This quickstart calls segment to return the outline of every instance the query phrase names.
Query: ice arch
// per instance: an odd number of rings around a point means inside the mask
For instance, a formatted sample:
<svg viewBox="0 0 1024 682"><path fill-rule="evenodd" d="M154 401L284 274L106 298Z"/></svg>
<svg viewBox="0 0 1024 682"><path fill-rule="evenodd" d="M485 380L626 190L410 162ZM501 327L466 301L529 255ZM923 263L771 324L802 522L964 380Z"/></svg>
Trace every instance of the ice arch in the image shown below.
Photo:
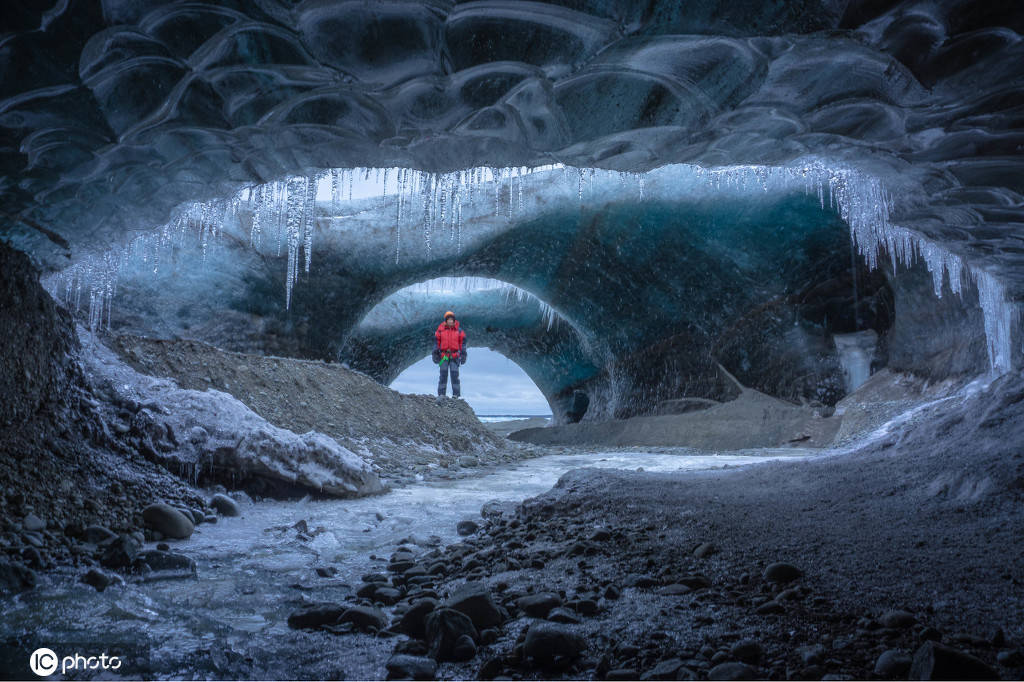
<svg viewBox="0 0 1024 682"><path fill-rule="evenodd" d="M390 295L372 309L350 335L340 353L341 360L387 385L433 347L433 333L444 310L455 309L473 347L487 347L507 357L520 367L539 389L548 402L556 421L574 421L582 417L593 396L594 403L608 408L608 373L599 338L567 319L540 299L512 285L493 279L464 277L431 280L404 288ZM591 417L608 415L595 410Z"/></svg>

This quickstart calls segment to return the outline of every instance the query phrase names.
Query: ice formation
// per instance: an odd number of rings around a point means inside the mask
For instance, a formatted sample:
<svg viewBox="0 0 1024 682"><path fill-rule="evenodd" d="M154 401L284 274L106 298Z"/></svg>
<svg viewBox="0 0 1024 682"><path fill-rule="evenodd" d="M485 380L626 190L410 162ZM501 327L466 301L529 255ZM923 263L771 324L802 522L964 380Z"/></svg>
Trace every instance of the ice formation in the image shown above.
<svg viewBox="0 0 1024 682"><path fill-rule="evenodd" d="M152 449L169 468L178 470L195 485L201 472L215 468L235 472L240 480L250 476L262 478L319 494L347 497L381 493L384 489L378 477L362 458L323 433L312 431L300 434L272 425L233 396L216 390L197 391L181 388L171 380L142 375L128 366L83 327L78 332L91 352L83 354L84 369L91 382L117 404L129 401L144 404L138 419L150 419L148 432L153 434Z"/></svg>
<svg viewBox="0 0 1024 682"><path fill-rule="evenodd" d="M86 306L92 327L109 317L120 273L141 263L157 270L174 246L189 238L198 240L205 255L210 240L227 231L244 232L251 247L264 254L287 255L285 298L288 305L300 268L309 271L318 219L332 229L344 225L342 193L346 185L351 198L356 178L371 186L372 201L382 223L395 225L395 262L400 262L403 251L430 258L435 247L444 241L460 252L467 219L478 231L486 223L493 227L529 218L543 210L543 203L573 194L580 204L593 198L674 199L682 196L779 195L800 192L817 197L822 208L834 209L848 225L854 245L872 268L877 267L880 254L889 254L894 269L922 258L932 274L936 296L941 297L944 280L955 294L961 294L965 279L975 282L982 307L990 368L999 373L1012 367L1012 339L1017 313L999 279L981 267L969 265L963 257L905 227L893 223L891 216L892 196L880 180L860 170L813 158L781 166L748 165L708 168L691 164L670 164L640 174L556 165L534 168L474 168L448 173L431 173L404 168L375 168L335 169L246 188L224 201L190 203L168 224L148 234L135 237L127 246L75 264L49 280L51 292L76 307ZM509 294L521 298L533 294L504 283ZM542 302L549 325L558 314ZM329 192L329 212L316 197ZM246 208L248 227L243 227L241 209ZM417 232L422 236L419 244L409 238Z"/></svg>

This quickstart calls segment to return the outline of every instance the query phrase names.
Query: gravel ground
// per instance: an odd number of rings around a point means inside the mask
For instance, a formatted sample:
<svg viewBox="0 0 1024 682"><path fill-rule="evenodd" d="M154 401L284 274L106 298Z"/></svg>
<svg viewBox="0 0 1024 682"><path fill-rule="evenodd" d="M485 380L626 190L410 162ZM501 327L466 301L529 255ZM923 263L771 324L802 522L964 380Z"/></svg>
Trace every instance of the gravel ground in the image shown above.
<svg viewBox="0 0 1024 682"><path fill-rule="evenodd" d="M201 390L212 388L229 393L272 424L301 434L313 430L322 432L370 462L386 485L402 485L418 480L471 475L477 467L510 462L539 454L538 449L506 441L480 422L466 402L448 398L439 404L433 396L399 394L340 364L228 352L200 342L184 340L168 341L117 335L104 341L139 373L174 379L182 388Z"/></svg>
<svg viewBox="0 0 1024 682"><path fill-rule="evenodd" d="M461 543L429 550L408 546L396 549L386 578L397 592L360 587L362 607L393 608L390 630L408 632L417 621L427 629L396 640L394 669L420 665L442 678L591 679L1019 679L1024 673L1024 568L1021 533L1024 492L1024 379L1012 375L973 395L961 394L920 407L869 441L810 461L764 464L738 470L671 474L583 469L566 474L552 491L512 508L484 507L485 521ZM445 606L465 614L477 627L472 631Z"/></svg>

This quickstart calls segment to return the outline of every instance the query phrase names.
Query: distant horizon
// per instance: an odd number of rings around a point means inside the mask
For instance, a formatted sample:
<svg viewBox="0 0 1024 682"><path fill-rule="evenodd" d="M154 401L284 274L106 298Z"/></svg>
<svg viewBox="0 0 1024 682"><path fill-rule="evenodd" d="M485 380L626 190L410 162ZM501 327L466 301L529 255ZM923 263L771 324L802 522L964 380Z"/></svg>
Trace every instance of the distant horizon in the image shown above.
<svg viewBox="0 0 1024 682"><path fill-rule="evenodd" d="M500 353L484 347L470 346L466 364L460 367L462 397L471 407L477 416L552 416L552 409L538 388L521 367ZM423 358L406 369L391 383L390 388L402 393L435 395L438 381L438 368L429 355L430 348L425 348ZM446 394L451 396L450 383Z"/></svg>

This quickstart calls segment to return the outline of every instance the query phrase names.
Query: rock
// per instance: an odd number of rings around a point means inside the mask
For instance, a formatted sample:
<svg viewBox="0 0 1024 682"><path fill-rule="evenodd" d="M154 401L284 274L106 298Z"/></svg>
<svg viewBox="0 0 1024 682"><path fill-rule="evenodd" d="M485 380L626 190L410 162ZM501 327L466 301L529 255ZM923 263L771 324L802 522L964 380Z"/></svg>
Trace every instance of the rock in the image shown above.
<svg viewBox="0 0 1024 682"><path fill-rule="evenodd" d="M766 581L777 583L787 583L797 579L803 575L802 571L792 564L781 562L776 562L766 567L763 576Z"/></svg>
<svg viewBox="0 0 1024 682"><path fill-rule="evenodd" d="M706 542L700 544L694 549L693 554L696 558L705 558L710 556L716 552L716 547L711 543Z"/></svg>
<svg viewBox="0 0 1024 682"><path fill-rule="evenodd" d="M292 613L288 618L288 626L294 629L309 629L336 623L342 614L348 609L344 605L333 603L321 603L302 608Z"/></svg>
<svg viewBox="0 0 1024 682"><path fill-rule="evenodd" d="M423 598L415 601L411 606L402 616L398 624L399 631L416 638L421 639L425 637L425 623L427 615L435 609L438 604L437 600L430 598Z"/></svg>
<svg viewBox="0 0 1024 682"><path fill-rule="evenodd" d="M24 529L31 532L37 532L45 530L47 523L35 514L31 512L24 517L22 524Z"/></svg>
<svg viewBox="0 0 1024 682"><path fill-rule="evenodd" d="M457 532L460 536L467 536L477 532L480 526L473 520L463 520L458 523L456 528Z"/></svg>
<svg viewBox="0 0 1024 682"><path fill-rule="evenodd" d="M608 681L627 681L640 679L638 670L632 668L622 668L608 671L603 678Z"/></svg>
<svg viewBox="0 0 1024 682"><path fill-rule="evenodd" d="M236 501L224 494L218 493L213 496L209 502L209 506L216 510L220 514L227 517L237 517L241 515L241 509Z"/></svg>
<svg viewBox="0 0 1024 682"><path fill-rule="evenodd" d="M119 537L106 527L98 525L89 525L84 530L84 540L89 543L97 545L102 545L110 542Z"/></svg>
<svg viewBox="0 0 1024 682"><path fill-rule="evenodd" d="M591 599L582 599L580 600L571 600L565 604L566 607L576 612L586 616L592 616L599 612L599 606L597 602Z"/></svg>
<svg viewBox="0 0 1024 682"><path fill-rule="evenodd" d="M877 660L874 669L874 674L886 677L906 678L911 666L912 660L910 656L897 649L890 649L881 654Z"/></svg>
<svg viewBox="0 0 1024 682"><path fill-rule="evenodd" d="M333 566L320 566L315 569L318 576L324 578L329 578L335 576L337 573L337 568Z"/></svg>
<svg viewBox="0 0 1024 682"><path fill-rule="evenodd" d="M726 662L714 666L708 673L708 680L715 680L729 681L738 680L750 680L761 679L765 676L759 674L757 669L744 663L738 662Z"/></svg>
<svg viewBox="0 0 1024 682"><path fill-rule="evenodd" d="M753 664L759 662L764 653L763 646L759 641L752 639L744 639L737 642L731 647L730 652L733 657L743 662Z"/></svg>
<svg viewBox="0 0 1024 682"><path fill-rule="evenodd" d="M613 585L609 585L605 590L603 594L606 599L613 600L617 600L621 596L621 592L617 587Z"/></svg>
<svg viewBox="0 0 1024 682"><path fill-rule="evenodd" d="M477 631L469 617L462 612L449 608L440 608L428 614L425 623L425 633L428 646L428 656L439 662L454 660L456 644L463 635L467 635L476 640Z"/></svg>
<svg viewBox="0 0 1024 682"><path fill-rule="evenodd" d="M771 600L757 607L754 612L760 615L767 615L780 614L785 612L785 607L779 601Z"/></svg>
<svg viewBox="0 0 1024 682"><path fill-rule="evenodd" d="M805 666L817 665L822 662L828 653L824 646L821 645L800 646L796 650Z"/></svg>
<svg viewBox="0 0 1024 682"><path fill-rule="evenodd" d="M481 516L486 519L499 519L503 517L510 518L515 516L517 504L513 502L507 501L492 500L484 504L481 508Z"/></svg>
<svg viewBox="0 0 1024 682"><path fill-rule="evenodd" d="M641 676L639 680L696 680L697 676L693 671L685 667L682 660L678 658L673 658L659 662L653 668Z"/></svg>
<svg viewBox="0 0 1024 682"><path fill-rule="evenodd" d="M103 592L106 588L112 584L122 584L123 580L118 576L110 574L96 568L92 568L81 577L80 581L93 587L99 592Z"/></svg>
<svg viewBox="0 0 1024 682"><path fill-rule="evenodd" d="M145 522L152 529L159 532L166 537L178 539L185 539L191 536L194 529L194 523L181 512L167 504L159 503L150 505L143 510L142 515Z"/></svg>
<svg viewBox="0 0 1024 682"><path fill-rule="evenodd" d="M657 594L668 596L678 596L688 594L694 590L686 585L679 583L674 583L660 588L657 590Z"/></svg>
<svg viewBox="0 0 1024 682"><path fill-rule="evenodd" d="M590 536L589 540L593 542L605 542L611 539L612 536L610 531L603 528L599 528L594 531Z"/></svg>
<svg viewBox="0 0 1024 682"><path fill-rule="evenodd" d="M139 553L133 562L133 566L144 562L152 571L178 571L196 573L196 565L194 560L183 554L159 550L148 550Z"/></svg>
<svg viewBox="0 0 1024 682"><path fill-rule="evenodd" d="M477 648L473 638L468 634L462 634L456 641L452 653L453 660L458 661L464 661L472 659L476 654Z"/></svg>
<svg viewBox="0 0 1024 682"><path fill-rule="evenodd" d="M917 621L916 617L912 614L906 611L900 610L893 610L885 613L877 620L883 627L903 629L912 627Z"/></svg>
<svg viewBox="0 0 1024 682"><path fill-rule="evenodd" d="M389 606L397 603L403 596L401 591L392 587L378 586L373 596L374 600Z"/></svg>
<svg viewBox="0 0 1024 682"><path fill-rule="evenodd" d="M354 606L345 610L338 619L337 623L351 623L360 630L367 631L372 629L377 631L385 629L387 621L383 612L377 608L365 606Z"/></svg>
<svg viewBox="0 0 1024 682"><path fill-rule="evenodd" d="M516 602L516 606L527 615L540 618L545 618L553 608L560 606L562 602L559 595L549 592L536 593L538 594L529 595L519 598Z"/></svg>
<svg viewBox="0 0 1024 682"><path fill-rule="evenodd" d="M524 654L538 663L543 665L563 660L575 660L586 648L586 642L581 636L570 630L564 625L544 622L539 622L531 625L527 632L524 644Z"/></svg>
<svg viewBox="0 0 1024 682"><path fill-rule="evenodd" d="M130 535L126 534L122 534L107 545L100 559L101 566L114 569L130 566L138 554L141 548L141 544L137 539Z"/></svg>
<svg viewBox="0 0 1024 682"><path fill-rule="evenodd" d="M479 583L470 582L457 589L445 603L446 607L463 613L470 618L475 628L480 629L501 625L504 619L487 587Z"/></svg>
<svg viewBox="0 0 1024 682"><path fill-rule="evenodd" d="M579 624L581 621L573 612L565 608L557 607L552 609L546 616L547 620L558 623L575 624Z"/></svg>
<svg viewBox="0 0 1024 682"><path fill-rule="evenodd" d="M927 641L919 647L914 655L910 669L909 678L913 680L991 680L998 679L998 674L995 669L974 656L933 641Z"/></svg>
<svg viewBox="0 0 1024 682"><path fill-rule="evenodd" d="M34 588L37 581L37 577L34 571L19 563L0 559L0 594L12 594Z"/></svg>
<svg viewBox="0 0 1024 682"><path fill-rule="evenodd" d="M157 544L156 549L162 551L170 551L170 546L166 543L161 542Z"/></svg>
<svg viewBox="0 0 1024 682"><path fill-rule="evenodd" d="M1011 649L1000 651L997 656L997 662L1001 665L1009 667L1017 667L1024 664L1024 653L1019 649Z"/></svg>
<svg viewBox="0 0 1024 682"><path fill-rule="evenodd" d="M471 468L479 466L479 461L476 457L470 456L461 456L458 461L459 465L464 468Z"/></svg>
<svg viewBox="0 0 1024 682"><path fill-rule="evenodd" d="M388 680L432 680L436 678L437 662L427 657L404 655L398 654L391 657L385 665Z"/></svg>

